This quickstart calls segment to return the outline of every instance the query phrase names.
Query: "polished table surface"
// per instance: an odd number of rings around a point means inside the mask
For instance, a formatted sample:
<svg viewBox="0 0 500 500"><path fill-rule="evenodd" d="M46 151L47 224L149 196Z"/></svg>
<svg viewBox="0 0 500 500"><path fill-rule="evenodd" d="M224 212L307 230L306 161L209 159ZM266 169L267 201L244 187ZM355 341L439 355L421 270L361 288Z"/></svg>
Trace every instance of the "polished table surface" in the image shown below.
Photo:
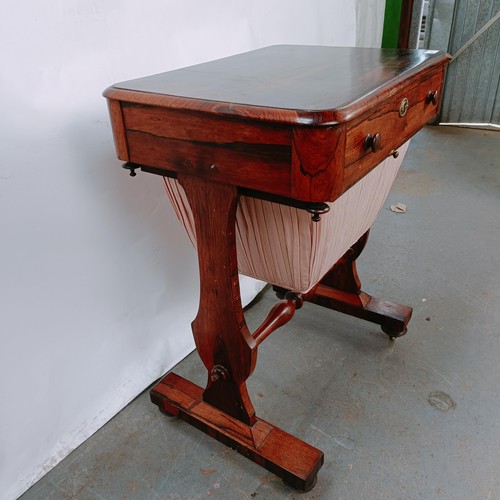
<svg viewBox="0 0 500 500"><path fill-rule="evenodd" d="M280 45L269 47L203 64L113 85L103 93L109 100L118 155L121 159L158 169L155 173L170 175L180 172L201 176L245 188L303 201L320 202L333 201L401 145L437 114L447 55L438 51Z"/></svg>
<svg viewBox="0 0 500 500"><path fill-rule="evenodd" d="M354 184L360 185L385 158L398 155L397 149L437 114L448 55L435 51L293 46L270 47L191 67L113 85L106 92L118 156L135 175L135 169L177 179L189 204L195 229L200 273L200 305L192 328L198 352L208 372L205 390L171 372L151 390L151 399L164 412L178 416L284 479L286 483L300 490L311 490L324 459L321 451L256 416L245 382L255 369L259 345L275 330L289 321L305 300L377 323L392 340L404 334L412 311L409 307L377 299L362 291L354 262L366 244L367 232L337 261L316 287L304 293L277 289L284 298L273 307L265 320L252 334L246 326L239 293L236 247L236 212L241 195L274 201L311 212L317 222L318 206L335 201Z"/></svg>
<svg viewBox="0 0 500 500"><path fill-rule="evenodd" d="M315 125L330 125L351 119L362 110L359 101L363 101L363 106L373 106L385 98L384 91L404 82L419 72L443 61L443 53L434 51L339 47L279 45L265 48L152 76L115 84L113 88L172 97L178 101L170 101L174 107L208 112L212 111L220 115L235 115L288 123ZM151 102L144 96L137 96L136 102ZM274 108L266 110L271 116L263 116L262 111L254 108Z"/></svg>

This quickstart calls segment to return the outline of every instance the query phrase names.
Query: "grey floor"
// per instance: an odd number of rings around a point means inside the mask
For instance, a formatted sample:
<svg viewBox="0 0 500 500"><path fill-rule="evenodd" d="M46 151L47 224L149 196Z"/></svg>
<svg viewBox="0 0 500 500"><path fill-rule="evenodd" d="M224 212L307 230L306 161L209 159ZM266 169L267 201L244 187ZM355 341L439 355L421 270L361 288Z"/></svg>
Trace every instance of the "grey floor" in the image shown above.
<svg viewBox="0 0 500 500"><path fill-rule="evenodd" d="M179 420L160 414L145 392L20 498L24 499L169 499L236 498L365 499L500 499L500 227L500 133L444 127L428 127L415 137L385 207L400 201L408 205L407 213L399 214L383 209L358 266L366 292L415 307L408 335L391 343L377 326L306 303L291 322L273 334L261 347L256 371L248 383L258 415L325 451L325 461L314 490L302 495L287 488L278 478ZM276 299L270 290L245 314L250 328L256 327ZM176 366L176 372L202 385L205 375L195 353Z"/></svg>

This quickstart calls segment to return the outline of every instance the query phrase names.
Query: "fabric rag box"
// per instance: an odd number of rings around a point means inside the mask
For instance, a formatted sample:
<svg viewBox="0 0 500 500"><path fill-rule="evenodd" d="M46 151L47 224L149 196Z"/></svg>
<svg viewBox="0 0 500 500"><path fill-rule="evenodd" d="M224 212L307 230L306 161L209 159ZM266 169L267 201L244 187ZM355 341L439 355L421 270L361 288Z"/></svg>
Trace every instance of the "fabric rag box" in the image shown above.
<svg viewBox="0 0 500 500"><path fill-rule="evenodd" d="M236 216L236 240L239 271L244 274L296 292L306 293L317 284L347 250L372 226L386 199L408 147L409 141L399 148L399 156L387 158L333 202L329 203L330 212L314 223L309 214L297 208L246 196L240 198ZM192 243L196 248L196 238L193 215L183 189L175 179L164 177L166 189L177 216L184 226Z"/></svg>

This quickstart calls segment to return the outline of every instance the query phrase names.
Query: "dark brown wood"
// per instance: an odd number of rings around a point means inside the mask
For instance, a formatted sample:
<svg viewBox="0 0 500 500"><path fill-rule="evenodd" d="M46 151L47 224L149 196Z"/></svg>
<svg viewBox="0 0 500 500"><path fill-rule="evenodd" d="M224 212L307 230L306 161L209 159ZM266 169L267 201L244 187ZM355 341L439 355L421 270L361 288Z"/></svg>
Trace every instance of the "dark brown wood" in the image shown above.
<svg viewBox="0 0 500 500"><path fill-rule="evenodd" d="M325 460L322 452L263 420L257 418L253 425L249 426L210 405L203 401L203 389L176 375L171 373L151 390L151 400L163 411L182 419L278 476L295 489L307 491L314 486L318 472Z"/></svg>
<svg viewBox="0 0 500 500"><path fill-rule="evenodd" d="M373 154L382 149L382 145L380 133L376 132L373 136L369 133L368 134L365 138L364 143L364 148L366 152L369 148Z"/></svg>
<svg viewBox="0 0 500 500"><path fill-rule="evenodd" d="M207 386L203 394L204 400L223 411L249 425L255 423L255 412L247 392L246 381L254 370L257 357L256 344L246 325L240 300L235 237L235 220L237 204L239 197L236 187L204 179L204 178L179 174L178 179L185 191L193 213L196 230L200 280L200 300L198 313L192 324L193 334L198 352L209 374ZM216 377L213 371L215 366L226 371L227 377Z"/></svg>
<svg viewBox="0 0 500 500"><path fill-rule="evenodd" d="M309 294L305 296L305 300L338 311L381 325L382 329L392 340L405 334L407 329L407 325L412 315L412 308L407 306L375 298L361 290L361 282L358 276L356 265L356 260L364 249L369 235L368 230L339 260L320 282Z"/></svg>
<svg viewBox="0 0 500 500"><path fill-rule="evenodd" d="M427 102L427 96L430 91L441 91L444 77L444 69L440 68L433 72L425 72L409 82L407 86L386 101L386 104L363 115L358 119L349 124L346 136L345 164L343 186L343 191L348 189L373 168L415 134L422 126L433 118L438 113L438 103ZM366 136L379 133L380 143L378 149L374 151L365 148ZM408 99L408 109L404 116L400 116L399 112L401 104L404 99Z"/></svg>
<svg viewBox="0 0 500 500"><path fill-rule="evenodd" d="M129 161L128 145L127 144L126 133L121 105L119 101L112 99L108 99L108 108L110 116L116 151L118 158L124 161Z"/></svg>
<svg viewBox="0 0 500 500"><path fill-rule="evenodd" d="M268 191L270 185L275 186L275 193L284 196L290 196L290 176L289 167L291 155L290 147L263 144L255 146L240 144L233 146L222 146L206 143L198 143L194 144L187 141L160 137L136 131L129 131L127 135L131 161L164 168L169 171L188 173L197 176L204 176L212 180L263 191Z"/></svg>
<svg viewBox="0 0 500 500"><path fill-rule="evenodd" d="M297 294L293 292L288 292L283 300L274 305L263 322L252 335L257 345L259 345L274 331L288 322L294 315L296 310L301 308L303 304L303 298L301 294Z"/></svg>
<svg viewBox="0 0 500 500"><path fill-rule="evenodd" d="M245 383L255 368L258 346L269 334L291 318L303 299L289 297L275 307L252 336L245 323L239 293L235 238L235 211L242 191L266 199L324 211L324 202L335 200L420 129L437 111L448 54L430 51L294 46L274 46L187 68L114 85L106 90L118 157L153 174L176 177L185 190L195 221L201 284L199 311L192 325L197 350L207 370L207 386L203 389L171 373L151 391L151 397L161 410L176 415L283 478L289 484L304 491L313 487L324 455L316 449L256 417ZM306 299L378 323L392 338L404 332L412 309L373 298L362 291L354 263L366 240L356 243ZM367 135L378 138L365 149Z"/></svg>
<svg viewBox="0 0 500 500"><path fill-rule="evenodd" d="M401 8L400 21L399 31L398 36L398 49L408 49L410 36L412 17L413 8L414 0L402 0Z"/></svg>
<svg viewBox="0 0 500 500"><path fill-rule="evenodd" d="M115 85L106 90L105 95L112 104L114 116L113 125L120 159L151 166L164 175L181 172L264 192L308 202L333 201L415 133L437 113L437 105L426 100L429 92L441 92L444 70L448 58L445 54L426 51L398 51L394 49L365 49L322 47L275 46L189 68ZM375 153L364 148L367 135L380 137ZM408 113L401 118L398 113L401 100L407 98L409 103Z"/></svg>
<svg viewBox="0 0 500 500"><path fill-rule="evenodd" d="M426 103L429 104L433 103L431 104L437 105L438 103L438 98L439 92L436 90L433 91L429 91L426 97Z"/></svg>
<svg viewBox="0 0 500 500"><path fill-rule="evenodd" d="M332 269L321 279L321 284L340 290L344 292L357 295L361 293L361 282L358 276L356 265L356 261L366 246L370 231L368 229L337 262Z"/></svg>
<svg viewBox="0 0 500 500"><path fill-rule="evenodd" d="M352 120L368 107L373 108L379 105L398 85L406 83L424 70L445 64L447 60L446 54L414 50L402 51L395 49L277 45L214 61L113 85L105 93L105 97L141 104L150 104L163 108L199 111L206 115L239 116L258 121L270 121L278 123L326 126Z"/></svg>
<svg viewBox="0 0 500 500"><path fill-rule="evenodd" d="M344 163L345 149L345 130L344 126L330 127L295 127L293 131L293 139L291 169L291 176L290 197L312 201L329 200L334 200L342 193L344 169L339 167Z"/></svg>
<svg viewBox="0 0 500 500"><path fill-rule="evenodd" d="M372 322L381 326L382 330L393 340L406 334L407 326L412 314L412 308L407 306L375 298L363 292L358 295L349 294L320 284L316 289L315 293L312 297L308 297L306 300L328 308L334 310Z"/></svg>

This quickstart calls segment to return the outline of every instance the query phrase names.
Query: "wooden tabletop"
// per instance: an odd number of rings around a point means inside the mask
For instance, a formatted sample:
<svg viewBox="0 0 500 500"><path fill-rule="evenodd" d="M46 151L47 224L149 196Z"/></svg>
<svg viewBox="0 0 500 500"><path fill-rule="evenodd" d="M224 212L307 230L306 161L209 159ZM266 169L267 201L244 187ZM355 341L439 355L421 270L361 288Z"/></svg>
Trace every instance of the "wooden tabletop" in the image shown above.
<svg viewBox="0 0 500 500"><path fill-rule="evenodd" d="M413 75L446 60L446 54L437 51L311 46L277 45L205 63L147 77L116 84L105 91L105 96L111 98L122 98L125 93L129 102L158 105L172 108L205 112L220 115L235 115L284 123L320 125L329 125L349 120L355 117L361 108L359 104L363 100L363 107L376 105L394 89Z"/></svg>

